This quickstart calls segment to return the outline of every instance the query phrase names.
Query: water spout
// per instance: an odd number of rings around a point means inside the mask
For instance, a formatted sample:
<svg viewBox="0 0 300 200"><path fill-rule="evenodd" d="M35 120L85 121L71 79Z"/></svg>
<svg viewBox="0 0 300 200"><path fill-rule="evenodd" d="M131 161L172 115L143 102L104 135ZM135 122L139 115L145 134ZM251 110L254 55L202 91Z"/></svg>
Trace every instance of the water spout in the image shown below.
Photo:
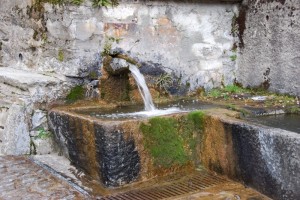
<svg viewBox="0 0 300 200"><path fill-rule="evenodd" d="M144 106L146 111L152 111L156 110L156 109L153 102L152 97L148 88L146 84L146 82L143 75L140 72L138 68L134 65L130 64L129 66L129 70L130 70L138 86L139 91L142 97L144 102Z"/></svg>

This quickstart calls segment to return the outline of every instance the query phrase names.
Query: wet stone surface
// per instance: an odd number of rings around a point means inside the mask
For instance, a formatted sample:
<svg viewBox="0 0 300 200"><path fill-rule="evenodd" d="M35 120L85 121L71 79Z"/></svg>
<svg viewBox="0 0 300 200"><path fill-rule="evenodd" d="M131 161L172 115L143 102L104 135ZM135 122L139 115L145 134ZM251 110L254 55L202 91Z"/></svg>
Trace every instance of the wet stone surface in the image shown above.
<svg viewBox="0 0 300 200"><path fill-rule="evenodd" d="M47 171L34 163L25 156L0 156L0 199L6 200L29 199L27 200L40 199L87 199L88 197L82 194L72 187L65 182L57 178Z"/></svg>
<svg viewBox="0 0 300 200"><path fill-rule="evenodd" d="M234 200L234 199L257 200L270 200L269 198L239 183L234 182L224 177L206 171L202 169L192 172L185 172L163 177L158 177L152 180L138 184L130 184L125 187L117 189L98 188L102 186L92 186L86 182L82 182L71 173L70 168L73 168L67 159L63 157L55 155L49 155L45 156L35 156L31 157L19 156L15 157L9 156L0 156L0 199L7 200L29 199L27 200L44 199L87 199L132 200L136 199L141 200L157 200L161 199L184 200L204 199L202 200L219 199ZM83 192L72 187L73 182L88 192L89 194ZM66 178L66 179L59 178L58 174ZM51 168L44 168L48 166Z"/></svg>

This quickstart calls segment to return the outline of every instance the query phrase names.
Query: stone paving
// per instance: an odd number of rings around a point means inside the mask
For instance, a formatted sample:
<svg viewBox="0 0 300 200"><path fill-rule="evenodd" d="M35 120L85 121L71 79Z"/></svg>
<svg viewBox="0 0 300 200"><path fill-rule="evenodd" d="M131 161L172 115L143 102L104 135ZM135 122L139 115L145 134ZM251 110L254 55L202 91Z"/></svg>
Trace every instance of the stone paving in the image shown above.
<svg viewBox="0 0 300 200"><path fill-rule="evenodd" d="M23 156L0 156L0 200L19 200L52 199L87 199L87 197L82 194L64 181L57 178L47 171L30 160L29 157Z"/></svg>
<svg viewBox="0 0 300 200"><path fill-rule="evenodd" d="M65 157L52 154L53 155L35 156L0 156L0 200L36 200L61 199L66 200L89 199L130 200L137 199L142 200L151 199L160 200L158 199L179 200L209 200L213 199L234 200L242 199L249 200L270 200L269 198L261 194L256 191L246 187L239 183L231 181L223 177L218 177L216 174L212 181L217 183L202 189L192 192L188 192L180 194L177 192L188 188L181 183L186 176L169 178L165 177L160 180L154 180L143 183L128 185L127 188L106 189L97 184L99 186L89 184L78 179L72 172L78 173L76 170ZM169 194L175 192L175 196L168 197L163 194L159 197L159 189L169 184L173 187L177 184L176 188L169 190ZM200 183L201 186L209 183L207 178ZM144 195L143 197L133 195L131 194ZM186 175L190 178L195 178L191 175ZM151 193L152 190L157 190L157 192Z"/></svg>

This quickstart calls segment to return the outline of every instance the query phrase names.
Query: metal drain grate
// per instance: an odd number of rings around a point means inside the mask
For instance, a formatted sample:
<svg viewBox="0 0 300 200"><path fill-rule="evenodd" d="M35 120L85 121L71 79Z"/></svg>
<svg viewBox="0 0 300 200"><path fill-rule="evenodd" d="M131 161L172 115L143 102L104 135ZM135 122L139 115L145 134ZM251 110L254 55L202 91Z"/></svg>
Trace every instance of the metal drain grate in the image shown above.
<svg viewBox="0 0 300 200"><path fill-rule="evenodd" d="M102 200L157 200L169 198L182 195L189 193L193 193L209 187L227 182L227 180L221 177L211 174L207 172L197 172L176 182L172 182L168 184L160 186L153 186L148 188L137 190L133 190L125 193L99 198Z"/></svg>

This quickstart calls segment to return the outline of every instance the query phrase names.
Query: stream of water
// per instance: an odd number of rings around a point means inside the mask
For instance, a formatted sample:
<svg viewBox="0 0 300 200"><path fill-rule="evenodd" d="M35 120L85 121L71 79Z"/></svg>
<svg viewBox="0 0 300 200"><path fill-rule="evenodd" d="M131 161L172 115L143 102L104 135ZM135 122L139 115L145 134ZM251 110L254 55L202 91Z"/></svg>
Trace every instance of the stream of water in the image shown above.
<svg viewBox="0 0 300 200"><path fill-rule="evenodd" d="M144 77L140 72L138 68L134 65L130 65L129 68L138 86L139 91L143 99L144 103L145 111L155 111L156 109L153 102L152 97L148 88L146 84L145 78Z"/></svg>

